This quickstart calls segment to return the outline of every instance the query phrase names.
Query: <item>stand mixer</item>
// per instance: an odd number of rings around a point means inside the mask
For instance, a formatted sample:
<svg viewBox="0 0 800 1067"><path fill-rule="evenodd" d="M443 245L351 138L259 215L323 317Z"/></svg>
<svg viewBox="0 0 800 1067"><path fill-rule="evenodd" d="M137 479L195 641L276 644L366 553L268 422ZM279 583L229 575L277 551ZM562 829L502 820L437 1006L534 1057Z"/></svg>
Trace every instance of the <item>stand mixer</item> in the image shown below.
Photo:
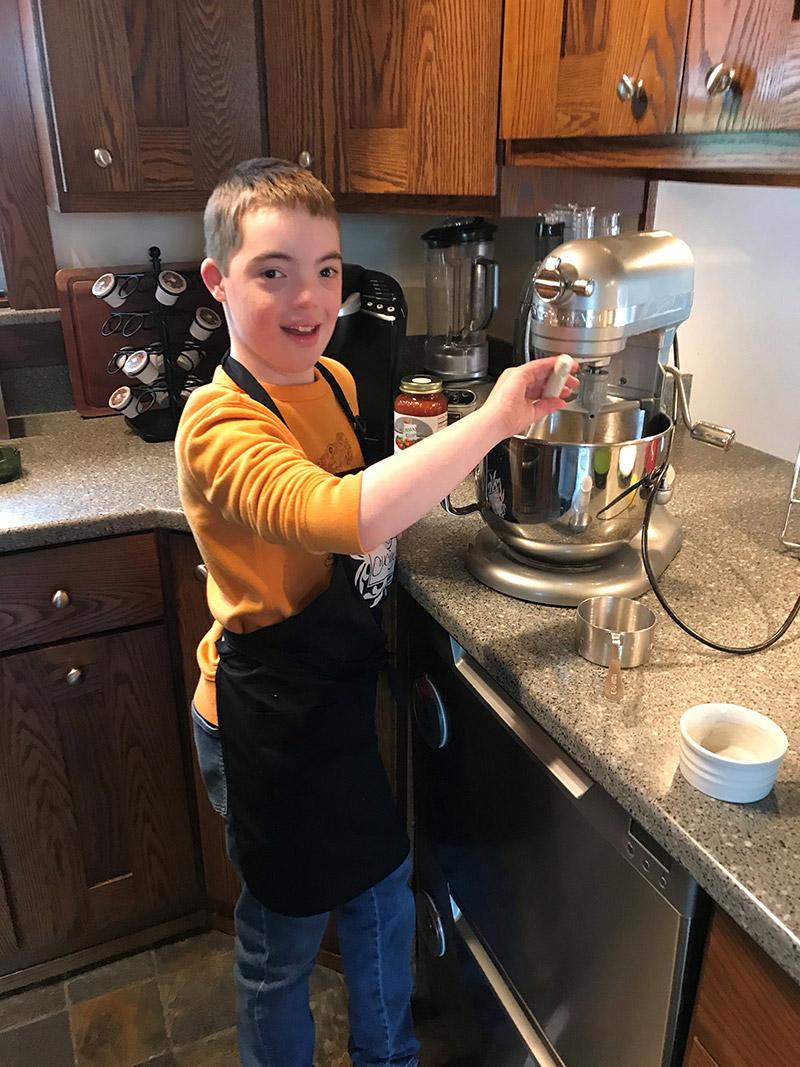
<svg viewBox="0 0 800 1067"><path fill-rule="evenodd" d="M691 423L682 373L667 363L677 327L691 314L694 280L693 256L685 243L667 232L652 232L570 241L555 248L536 271L526 331L526 358L566 354L579 361L579 393L564 409L532 425L527 433L506 439L491 450L476 470L476 503L466 507L444 506L455 515L479 510L487 525L469 548L466 566L477 579L499 591L530 602L570 606L595 595L640 596L650 587L640 556L641 529L647 495L641 482L667 463L679 404L692 436L724 449L734 440L734 431L708 423ZM674 474L670 469L659 487L649 526L649 558L655 575L660 575L680 549L682 528L665 506L671 496Z"/></svg>

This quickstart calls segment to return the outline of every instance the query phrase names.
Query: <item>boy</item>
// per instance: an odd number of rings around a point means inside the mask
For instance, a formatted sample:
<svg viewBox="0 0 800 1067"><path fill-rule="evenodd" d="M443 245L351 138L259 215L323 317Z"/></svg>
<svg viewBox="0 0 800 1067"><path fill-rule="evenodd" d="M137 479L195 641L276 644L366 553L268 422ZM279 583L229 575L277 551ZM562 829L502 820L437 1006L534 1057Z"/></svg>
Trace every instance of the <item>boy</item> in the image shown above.
<svg viewBox="0 0 800 1067"><path fill-rule="evenodd" d="M410 1013L410 960L414 921L408 838L398 818L378 753L373 721L376 679L385 655L377 608L393 571L394 537L436 505L496 443L564 404L562 399L539 399L554 361L544 360L505 372L482 409L428 439L363 471L355 383L343 365L321 357L334 328L342 297L339 229L332 196L309 172L280 160L256 159L241 164L214 191L205 210L204 283L224 307L232 345L211 384L192 393L175 438L181 501L208 570L208 604L216 622L197 649L201 673L193 708L196 744L209 795L226 822L230 855L244 882L235 914L239 1049L244 1067L311 1067L315 1035L308 1004L308 980L330 911L334 909L349 993L350 1053L354 1067L415 1066L419 1056ZM562 396L577 384L569 378Z"/></svg>

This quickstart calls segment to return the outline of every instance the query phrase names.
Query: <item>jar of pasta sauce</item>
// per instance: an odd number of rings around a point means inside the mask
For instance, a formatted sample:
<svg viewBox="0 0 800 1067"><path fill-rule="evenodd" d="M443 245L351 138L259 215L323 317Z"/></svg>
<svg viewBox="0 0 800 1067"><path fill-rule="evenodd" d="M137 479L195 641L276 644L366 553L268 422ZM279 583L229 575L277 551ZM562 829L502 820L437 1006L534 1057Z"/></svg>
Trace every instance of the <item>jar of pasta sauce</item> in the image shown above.
<svg viewBox="0 0 800 1067"><path fill-rule="evenodd" d="M447 426L448 403L441 379L426 375L416 375L401 379L399 394L394 402L394 451L399 452Z"/></svg>

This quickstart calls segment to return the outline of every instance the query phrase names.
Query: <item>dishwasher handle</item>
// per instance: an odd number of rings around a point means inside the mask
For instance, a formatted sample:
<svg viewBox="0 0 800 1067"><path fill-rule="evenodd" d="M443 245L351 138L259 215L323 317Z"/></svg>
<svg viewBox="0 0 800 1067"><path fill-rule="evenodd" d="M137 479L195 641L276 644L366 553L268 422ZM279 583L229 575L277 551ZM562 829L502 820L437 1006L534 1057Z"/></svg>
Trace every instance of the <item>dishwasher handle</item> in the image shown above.
<svg viewBox="0 0 800 1067"><path fill-rule="evenodd" d="M455 930L505 1012L514 1028L530 1054L532 1061L526 1061L525 1067L564 1067L562 1060L554 1056L549 1048L536 1030L475 933L464 918L457 904L451 896L450 901L453 914Z"/></svg>
<svg viewBox="0 0 800 1067"><path fill-rule="evenodd" d="M454 666L469 685L513 735L572 797L578 800L586 794L594 783L545 731L523 712L517 710L489 681L456 640L449 636Z"/></svg>

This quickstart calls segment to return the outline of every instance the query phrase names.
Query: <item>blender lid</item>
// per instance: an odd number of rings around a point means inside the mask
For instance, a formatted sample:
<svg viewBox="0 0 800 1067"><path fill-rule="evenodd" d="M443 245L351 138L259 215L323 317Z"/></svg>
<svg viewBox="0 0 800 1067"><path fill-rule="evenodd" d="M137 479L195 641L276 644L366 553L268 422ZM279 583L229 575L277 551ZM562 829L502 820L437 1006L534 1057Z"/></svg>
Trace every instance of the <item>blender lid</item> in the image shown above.
<svg viewBox="0 0 800 1067"><path fill-rule="evenodd" d="M450 217L445 219L443 225L431 229L422 234L421 238L429 248L440 248L484 240L491 240L498 226L481 217Z"/></svg>

